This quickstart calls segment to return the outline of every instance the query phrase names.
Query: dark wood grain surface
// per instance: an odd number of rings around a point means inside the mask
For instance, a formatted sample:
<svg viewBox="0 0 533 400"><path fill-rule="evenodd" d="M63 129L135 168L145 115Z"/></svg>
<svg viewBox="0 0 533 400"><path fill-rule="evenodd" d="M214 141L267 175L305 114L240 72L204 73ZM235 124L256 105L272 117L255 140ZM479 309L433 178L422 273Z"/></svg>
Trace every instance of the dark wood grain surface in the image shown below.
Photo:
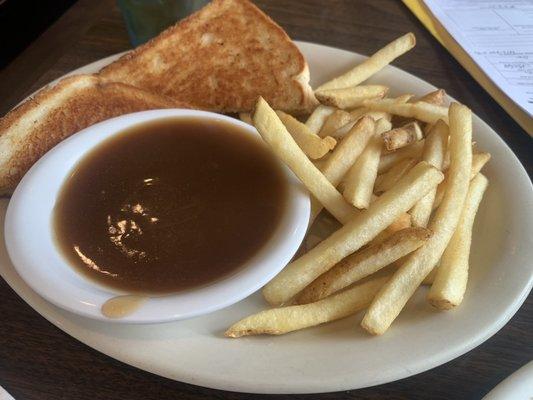
<svg viewBox="0 0 533 400"><path fill-rule="evenodd" d="M123 364L93 350L72 338L48 322L17 296L4 281L0 279L0 384L18 399L210 399L287 398L291 396L257 396L212 390L168 380ZM400 58L395 65L447 91L450 95L467 104L501 136L517 155L531 176L533 155L532 140L433 38L398 0L333 1L309 0L301 1L279 0L261 0L255 2L284 27L292 38L329 45L368 54L405 32L412 31L417 35L418 45L407 57ZM0 116L33 91L71 70L130 47L122 19L113 0L81 0L10 65L0 72ZM529 296L520 310L502 330L474 350L442 366L407 379L367 389L319 395L292 396L298 399L479 399L504 378L533 358L533 297Z"/></svg>

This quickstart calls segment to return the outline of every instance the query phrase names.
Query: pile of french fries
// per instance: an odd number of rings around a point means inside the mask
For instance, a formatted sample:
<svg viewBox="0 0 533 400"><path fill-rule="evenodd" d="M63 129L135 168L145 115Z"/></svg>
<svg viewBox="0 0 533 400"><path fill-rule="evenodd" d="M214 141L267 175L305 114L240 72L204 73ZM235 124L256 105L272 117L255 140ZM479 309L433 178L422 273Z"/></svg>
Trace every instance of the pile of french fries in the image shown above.
<svg viewBox="0 0 533 400"><path fill-rule="evenodd" d="M364 81L415 46L415 36L411 32L395 40L346 73L320 86L314 94L321 103L304 123L289 115L273 109L260 97L252 114L240 116L253 124L275 154L293 171L312 195L311 225L323 208L343 225L335 232L286 266L262 291L266 301L274 307L242 319L228 329L225 336L232 337L260 334L282 334L342 318L366 309L361 325L369 333L379 335L387 330L420 285L431 285L427 294L428 303L440 310L449 310L461 304L467 286L472 228L477 210L489 181L479 172L490 158L490 153L473 153L471 110L457 103L447 104L445 91L438 90L417 98L409 94L386 99L389 88L383 85L363 85Z"/></svg>

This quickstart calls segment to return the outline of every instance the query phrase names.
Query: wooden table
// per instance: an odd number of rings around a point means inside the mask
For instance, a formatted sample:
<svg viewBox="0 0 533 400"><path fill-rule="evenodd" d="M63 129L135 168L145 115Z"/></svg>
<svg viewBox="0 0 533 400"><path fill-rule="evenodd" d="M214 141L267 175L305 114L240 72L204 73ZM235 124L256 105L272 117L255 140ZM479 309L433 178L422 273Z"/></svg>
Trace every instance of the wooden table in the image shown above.
<svg viewBox="0 0 533 400"><path fill-rule="evenodd" d="M42 399L164 399L168 398L191 399L228 399L269 398L274 396L256 396L212 390L172 381L130 367L95 351L75 340L48 322L18 297L4 281L0 279L0 384L19 400ZM533 155L531 139L437 42L398 0L334 1L308 0L302 1L278 0L255 1L295 39L320 43L369 54L407 31L414 31L419 45L408 56L398 60L395 65L447 91L450 95L467 104L507 142L531 174ZM28 94L68 71L130 47L123 22L113 0L80 0L71 9L0 74L0 116ZM479 399L504 378L533 358L533 295L529 297L520 310L502 330L476 349L438 368L397 382L366 389L313 396L293 396L297 398L330 399Z"/></svg>

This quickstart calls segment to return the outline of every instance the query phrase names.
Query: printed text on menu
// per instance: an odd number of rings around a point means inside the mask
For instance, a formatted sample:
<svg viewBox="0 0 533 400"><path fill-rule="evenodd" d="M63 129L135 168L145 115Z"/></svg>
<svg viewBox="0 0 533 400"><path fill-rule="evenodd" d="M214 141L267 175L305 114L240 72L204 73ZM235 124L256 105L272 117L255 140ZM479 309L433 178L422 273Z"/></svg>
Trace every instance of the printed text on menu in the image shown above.
<svg viewBox="0 0 533 400"><path fill-rule="evenodd" d="M424 0L426 4L433 14L445 28L472 58L491 80L517 104L531 116L533 115L533 0L499 0Z"/></svg>

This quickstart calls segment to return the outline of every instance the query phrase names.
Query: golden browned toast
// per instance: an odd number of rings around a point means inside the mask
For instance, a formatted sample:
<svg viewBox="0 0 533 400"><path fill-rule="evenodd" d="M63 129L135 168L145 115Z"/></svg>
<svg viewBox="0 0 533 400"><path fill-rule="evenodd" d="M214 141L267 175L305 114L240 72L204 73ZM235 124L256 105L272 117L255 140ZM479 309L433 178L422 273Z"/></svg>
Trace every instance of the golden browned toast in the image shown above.
<svg viewBox="0 0 533 400"><path fill-rule="evenodd" d="M62 80L56 85L41 90L37 95L18 106L0 120L0 194L9 194L30 167L45 153L62 140L76 132L91 125L109 118L137 111L162 108L187 107L184 103L121 83L107 83L94 76L88 75L76 75Z"/></svg>
<svg viewBox="0 0 533 400"><path fill-rule="evenodd" d="M182 99L196 108L220 112L246 112L251 110L259 95L263 96L274 109L295 113L311 111L317 103L309 83L309 73L306 61L296 46L279 26L248 0L214 0L204 8L165 31L151 41L129 53L103 69L99 75L106 80L127 83L177 99Z"/></svg>

